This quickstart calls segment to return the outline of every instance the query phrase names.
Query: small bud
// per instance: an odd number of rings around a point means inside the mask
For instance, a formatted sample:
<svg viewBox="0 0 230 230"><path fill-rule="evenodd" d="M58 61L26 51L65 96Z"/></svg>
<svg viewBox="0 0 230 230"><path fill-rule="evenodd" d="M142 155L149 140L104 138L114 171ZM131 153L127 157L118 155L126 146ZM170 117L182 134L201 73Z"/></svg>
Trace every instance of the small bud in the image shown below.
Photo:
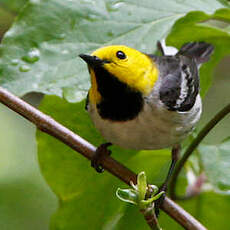
<svg viewBox="0 0 230 230"><path fill-rule="evenodd" d="M140 210L148 209L149 207L153 206L152 203L161 197L161 195L165 192L162 192L158 193L158 187L154 185L147 185L147 179L145 173L146 172L142 172L138 174L137 181L137 185L135 185L131 180L130 184L132 188L128 189L122 189L118 188L116 192L117 197L121 200L125 202L134 204L138 205ZM146 192L150 193L148 197L146 197Z"/></svg>
<svg viewBox="0 0 230 230"><path fill-rule="evenodd" d="M158 193L159 190L157 186L155 185L148 185L148 191L150 192L151 196L153 196Z"/></svg>
<svg viewBox="0 0 230 230"><path fill-rule="evenodd" d="M146 177L145 172L142 172L138 174L137 183L137 187L139 195L139 201L144 200L145 198L147 186L147 181Z"/></svg>

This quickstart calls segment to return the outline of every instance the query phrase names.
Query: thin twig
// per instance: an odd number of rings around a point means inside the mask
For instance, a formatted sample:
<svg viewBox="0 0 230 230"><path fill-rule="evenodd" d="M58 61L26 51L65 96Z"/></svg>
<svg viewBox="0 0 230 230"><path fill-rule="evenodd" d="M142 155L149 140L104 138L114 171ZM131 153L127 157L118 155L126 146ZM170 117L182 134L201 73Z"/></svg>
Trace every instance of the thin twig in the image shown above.
<svg viewBox="0 0 230 230"><path fill-rule="evenodd" d="M152 206L149 207L149 208L142 210L139 211L143 214L146 221L149 226L152 230L161 230L159 223L154 210L154 204L153 202Z"/></svg>
<svg viewBox="0 0 230 230"><path fill-rule="evenodd" d="M0 101L8 107L36 125L38 129L55 137L82 155L90 160L95 155L96 147L91 144L56 121L14 95L1 87L0 88ZM164 211L186 229L191 230L206 230L206 228L200 224L197 220L175 203L173 201L166 197L162 205L161 209ZM130 186L130 181L133 181L135 185L137 182L137 175L133 172L109 156L108 155L101 163L102 167L115 176Z"/></svg>
<svg viewBox="0 0 230 230"><path fill-rule="evenodd" d="M178 176L183 167L185 163L189 157L201 142L210 131L211 130L213 129L216 124L220 121L229 113L230 113L230 104L229 104L226 106L213 117L205 126L199 133L198 135L192 142L188 148L185 152L181 159L178 163L175 169L171 179L170 188L170 197L174 200L184 200L188 198L185 196L180 196L176 195L176 190L175 192Z"/></svg>

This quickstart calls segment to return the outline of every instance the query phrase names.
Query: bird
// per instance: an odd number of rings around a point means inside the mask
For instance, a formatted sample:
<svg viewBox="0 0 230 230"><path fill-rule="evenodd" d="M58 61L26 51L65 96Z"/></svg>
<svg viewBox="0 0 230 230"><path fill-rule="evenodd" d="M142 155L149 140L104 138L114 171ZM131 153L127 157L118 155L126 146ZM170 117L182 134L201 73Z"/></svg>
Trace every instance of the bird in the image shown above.
<svg viewBox="0 0 230 230"><path fill-rule="evenodd" d="M103 136L107 142L100 145L90 164L95 168L97 172L102 172L103 169L100 163L103 157L112 153L107 149L112 143L126 149L143 150L152 150L168 148L172 148L172 157L167 176L161 187L161 191L166 191L168 186L169 181L178 159L182 141L192 132L200 118L202 110L202 104L200 95L199 68L202 64L208 61L214 50L213 45L203 42L190 42L183 45L175 55L166 55L161 43L158 40L157 47L161 54L159 55L145 53L124 45L113 45L102 47L96 50L91 54L79 54L80 58L84 60L87 64L91 81L91 87L88 93L86 101L86 108L95 126Z"/></svg>

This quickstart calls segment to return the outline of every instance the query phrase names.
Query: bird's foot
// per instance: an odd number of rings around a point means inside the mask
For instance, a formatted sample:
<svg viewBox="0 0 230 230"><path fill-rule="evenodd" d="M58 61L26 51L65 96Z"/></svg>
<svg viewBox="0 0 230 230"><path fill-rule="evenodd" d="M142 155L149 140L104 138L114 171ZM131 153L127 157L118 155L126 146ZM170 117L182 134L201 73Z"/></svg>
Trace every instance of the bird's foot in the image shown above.
<svg viewBox="0 0 230 230"><path fill-rule="evenodd" d="M102 173L104 170L102 166L100 164L104 157L107 156L111 155L111 151L107 149L107 148L113 144L110 143L103 143L105 144L101 144L96 150L95 154L92 159L91 161L91 165L98 173Z"/></svg>

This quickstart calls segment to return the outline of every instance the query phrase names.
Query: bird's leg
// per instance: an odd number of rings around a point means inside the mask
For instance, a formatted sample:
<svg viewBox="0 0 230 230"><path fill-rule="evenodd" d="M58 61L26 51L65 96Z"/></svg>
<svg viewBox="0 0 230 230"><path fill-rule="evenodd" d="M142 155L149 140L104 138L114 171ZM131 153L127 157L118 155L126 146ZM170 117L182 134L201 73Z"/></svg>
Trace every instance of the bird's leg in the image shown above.
<svg viewBox="0 0 230 230"><path fill-rule="evenodd" d="M171 164L166 178L160 189L161 191L165 191L166 193L168 186L169 182L171 177L177 161L178 160L181 147L179 144L174 146L173 147L171 153L172 161L171 159Z"/></svg>
<svg viewBox="0 0 230 230"><path fill-rule="evenodd" d="M164 57L165 55L164 50L162 45L160 41L157 41L157 47L160 52Z"/></svg>
<svg viewBox="0 0 230 230"><path fill-rule="evenodd" d="M181 151L181 147L178 143L177 145L173 146L171 153L172 160L171 161L170 167L168 173L164 182L161 186L160 188L160 192L162 191L167 192L169 182L171 177L177 161L179 157L180 149ZM155 206L155 212L158 217L159 214L159 209L163 202L165 197L165 194L162 195L160 199L156 201Z"/></svg>
<svg viewBox="0 0 230 230"><path fill-rule="evenodd" d="M103 143L105 144L101 144L96 150L95 154L92 159L91 161L91 165L98 173L102 173L104 170L100 164L102 159L106 156L107 156L111 154L111 151L107 149L107 148L113 144L110 143Z"/></svg>

